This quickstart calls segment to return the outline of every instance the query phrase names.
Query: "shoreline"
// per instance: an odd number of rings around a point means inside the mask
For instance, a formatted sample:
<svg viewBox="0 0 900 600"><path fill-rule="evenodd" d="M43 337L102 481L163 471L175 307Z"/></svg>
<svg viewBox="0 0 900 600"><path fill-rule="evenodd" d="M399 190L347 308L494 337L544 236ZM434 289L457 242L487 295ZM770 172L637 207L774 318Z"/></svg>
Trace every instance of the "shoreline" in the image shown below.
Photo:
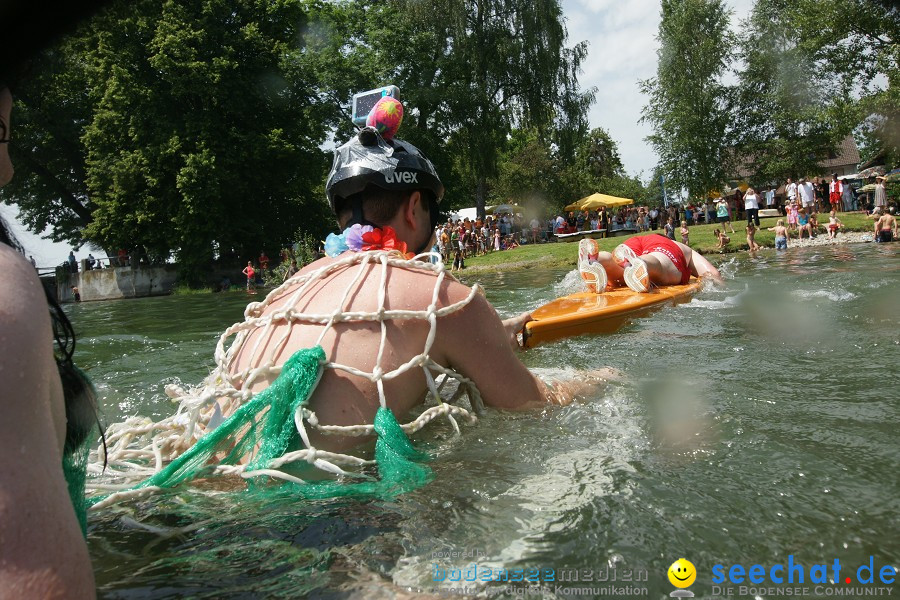
<svg viewBox="0 0 900 600"><path fill-rule="evenodd" d="M508 270L520 270L537 267L557 267L561 268L574 267L577 262L577 244L572 244L574 252L571 261L562 261L551 256L530 260L518 260L496 264L468 266L462 271L453 271L454 274L493 272L499 269ZM805 238L801 241L792 239L787 251L797 248L838 245L843 244L874 243L874 236L872 232L856 231L841 232L834 240L829 240L827 233L819 233L814 239ZM718 255L722 256L739 253L749 253L746 243L720 251L701 253L701 255L709 257ZM762 250L775 250L774 245L766 245L760 244Z"/></svg>

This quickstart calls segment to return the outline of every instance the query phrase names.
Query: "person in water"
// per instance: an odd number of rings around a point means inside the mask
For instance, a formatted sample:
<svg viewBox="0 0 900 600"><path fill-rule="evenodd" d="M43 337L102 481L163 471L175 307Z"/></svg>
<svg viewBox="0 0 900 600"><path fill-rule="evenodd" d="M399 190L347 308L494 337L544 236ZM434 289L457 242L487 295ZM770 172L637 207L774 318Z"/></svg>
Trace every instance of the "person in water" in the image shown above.
<svg viewBox="0 0 900 600"><path fill-rule="evenodd" d="M776 226L768 229L769 231L773 231L775 234L775 246L776 250L783 250L788 248L788 231L784 224L784 219L778 219Z"/></svg>
<svg viewBox="0 0 900 600"><path fill-rule="evenodd" d="M444 187L431 162L414 146L397 139L386 139L372 128L366 128L335 151L334 163L326 183L326 194L340 229L346 232L354 225L374 227L370 234L395 248L418 254L431 247ZM531 316L527 313L503 321L483 295L475 294L465 307L436 318L436 333L428 358L473 380L485 405L514 410L544 407L549 403L569 404L577 394L592 392L610 372L594 371L580 374L575 380L549 386L532 374L516 356L517 336ZM470 297L472 289L445 275L433 300L438 274L421 268L376 264L341 266L300 292L300 284L286 287L267 305L260 316L277 312L299 292L296 308L306 313L330 314L343 303L343 312L378 311L382 269L386 269L384 309L422 311L436 301L436 310L459 303ZM319 341L325 324L276 322L269 328L253 330L228 367L233 375L258 366L270 356L278 367L297 351L320 344L329 360L367 372L371 371L379 351L380 336L369 322L340 321L331 326ZM342 370L326 369L308 401L320 424L348 426L372 423L380 403L377 383ZM380 366L385 373L395 370L421 353L431 328L427 319L386 320L386 349ZM422 369L411 369L381 382L389 408L399 419L424 401L428 386ZM321 434L311 430L310 441L317 449L340 451L366 441L358 437ZM301 269L301 275L338 263L354 250L337 248L332 254ZM268 387L277 375L267 373L249 387L254 394Z"/></svg>
<svg viewBox="0 0 900 600"><path fill-rule="evenodd" d="M709 261L686 245L679 243L659 234L651 234L642 236L633 236L615 248L613 252L598 252L596 260L605 270L608 281L618 285L626 285L635 292L648 292L653 286L686 285L692 276L701 277L709 277L718 282L722 281L719 272Z"/></svg>
<svg viewBox="0 0 900 600"><path fill-rule="evenodd" d="M252 261L248 261L247 266L243 269L242 273L246 276L246 288L249 292L253 286L255 282L255 270L253 266Z"/></svg>
<svg viewBox="0 0 900 600"><path fill-rule="evenodd" d="M755 240L756 226L751 222L747 225L746 229L748 249L751 253L759 250L760 248L759 244Z"/></svg>
<svg viewBox="0 0 900 600"><path fill-rule="evenodd" d="M884 214L879 216L875 222L875 227L874 231L875 235L875 240L878 242L890 242L897 238L897 229L898 231L897 221L893 214L884 211Z"/></svg>
<svg viewBox="0 0 900 600"><path fill-rule="evenodd" d="M719 229L714 229L714 235L717 240L717 244L716 249L722 251L725 249L730 242L730 238L726 235L724 231L720 231Z"/></svg>
<svg viewBox="0 0 900 600"><path fill-rule="evenodd" d="M18 242L0 218L0 268L9 283L0 288L0 371L5 374L0 417L0 596L11 598L95 598L95 585L87 548L79 521L83 516L84 484L79 489L74 459L81 451L97 422L95 394L89 381L72 363L76 339L71 323L56 301L46 292ZM94 7L91 3L36 3L14 2L1 5L0 16L5 31L0 50L0 188L12 180L14 169L7 150L12 136L13 86L20 62L58 35L65 24Z"/></svg>

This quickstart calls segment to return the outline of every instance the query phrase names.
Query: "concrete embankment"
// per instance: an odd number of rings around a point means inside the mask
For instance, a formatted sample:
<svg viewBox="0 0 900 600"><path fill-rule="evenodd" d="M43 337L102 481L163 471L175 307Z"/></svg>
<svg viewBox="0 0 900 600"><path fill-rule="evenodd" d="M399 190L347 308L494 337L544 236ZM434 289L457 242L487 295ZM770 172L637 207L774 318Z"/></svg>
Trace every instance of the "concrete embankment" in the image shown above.
<svg viewBox="0 0 900 600"><path fill-rule="evenodd" d="M82 271L78 273L69 273L64 268L57 269L56 280L57 299L61 302L74 302L72 287L78 287L82 301L119 299L171 294L177 280L178 269L176 264L153 267L117 267Z"/></svg>

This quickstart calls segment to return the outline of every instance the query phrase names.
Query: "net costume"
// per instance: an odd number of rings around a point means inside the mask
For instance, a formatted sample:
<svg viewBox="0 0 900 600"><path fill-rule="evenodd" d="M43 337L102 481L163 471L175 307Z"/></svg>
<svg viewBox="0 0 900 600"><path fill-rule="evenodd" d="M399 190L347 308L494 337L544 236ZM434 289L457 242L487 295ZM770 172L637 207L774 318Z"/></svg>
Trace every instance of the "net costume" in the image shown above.
<svg viewBox="0 0 900 600"><path fill-rule="evenodd" d="M174 415L158 422L136 417L108 428L105 449L96 450L88 470L89 501L94 509L151 494L186 481L217 476L240 477L251 481L278 479L294 484L298 496L311 498L367 494L390 496L425 484L432 475L406 437L441 415L458 431L457 419L472 421L484 405L474 382L428 357L435 338L438 318L464 308L481 289L476 285L461 302L438 308L438 293L446 275L442 260L432 265L429 254L419 254L420 261L405 254L405 243L390 245L381 230L374 230L380 244L363 246L360 237L373 232L373 224L365 219L359 194L373 185L388 191L420 191L429 204L433 227L444 189L431 162L415 146L392 138L402 119L402 105L392 98L382 98L370 112L368 126L337 150L325 191L335 215L342 209L352 210L351 225L341 236L330 235L325 247L330 256L340 256L334 263L289 280L271 292L263 302L248 304L244 320L223 332L215 352L216 367L201 386L188 390L169 385L165 392L180 403ZM372 424L337 426L320 424L307 404L325 369L341 370L375 383L380 404ZM380 342L373 371L367 372L330 361L321 345L325 333L339 322L379 322ZM387 406L383 383L413 369L422 368L432 405L413 421L400 426ZM390 267L430 271L435 275L431 302L423 311L385 310L386 287ZM388 320L419 319L430 325L422 352L391 371L382 370ZM335 310L326 314L303 313L295 307L314 283L343 268L359 269ZM335 435L377 435L374 460L316 449L309 441L308 428ZM248 342L252 331L262 329L249 354L256 357L261 341L276 324L288 324L261 365L230 374L230 362ZM379 266L378 311L349 313L347 306L351 292L374 264ZM286 345L292 327L305 324L324 326L315 346L297 351L280 367L272 360ZM337 477L327 481L307 482L286 469L301 461ZM278 376L269 387L254 396L249 389L263 375ZM264 316L265 308L284 294L290 294L286 305ZM467 395L472 411L453 404ZM378 478L360 471L377 466ZM234 335L234 339L226 351L226 342Z"/></svg>
<svg viewBox="0 0 900 600"><path fill-rule="evenodd" d="M145 496L193 479L224 476L276 478L297 484L297 495L312 498L364 494L391 496L425 484L430 478L430 470L422 462L425 457L411 446L407 436L436 418L445 417L458 432L457 418L472 422L484 405L473 381L428 358L435 339L437 318L464 308L481 289L476 285L464 300L438 309L438 292L446 274L443 264L407 259L395 251L347 252L336 262L289 281L272 291L263 302L249 304L245 312L245 320L228 328L220 338L215 351L216 367L201 386L188 390L168 385L165 392L180 403L174 415L157 422L135 416L107 429L107 450L97 449L88 468L89 501L94 509ZM276 324L323 324L319 340L338 322L378 322L382 333L375 366L371 373L329 361L321 345L297 351L280 367L270 359L256 367L229 374L231 359L248 343L250 331L263 330L251 350L254 355L265 333ZM380 405L373 424L334 426L320 424L307 403L325 369L341 370L375 383ZM436 275L431 303L422 311L385 310L384 303L388 272L393 267L430 271ZM428 387L428 399L436 403L414 420L401 426L387 407L383 382L416 368L422 368ZM423 351L392 371L381 368L387 333L387 322L394 319L423 319L430 325ZM340 269L357 267L357 274L333 313L300 313L294 307L313 284ZM328 435L377 435L374 460L316 449L308 439L310 427ZM349 312L345 309L350 292L373 264L380 265L379 309L373 312ZM285 466L302 461L339 477L335 480L307 482L284 470ZM269 373L278 377L268 388L255 395L248 390L258 378ZM290 300L282 307L263 317L264 309L287 292ZM270 354L276 354L288 340L291 327L284 327ZM378 479L358 472L369 466L377 467ZM465 394L473 411L454 404ZM109 463L104 472L103 458Z"/></svg>

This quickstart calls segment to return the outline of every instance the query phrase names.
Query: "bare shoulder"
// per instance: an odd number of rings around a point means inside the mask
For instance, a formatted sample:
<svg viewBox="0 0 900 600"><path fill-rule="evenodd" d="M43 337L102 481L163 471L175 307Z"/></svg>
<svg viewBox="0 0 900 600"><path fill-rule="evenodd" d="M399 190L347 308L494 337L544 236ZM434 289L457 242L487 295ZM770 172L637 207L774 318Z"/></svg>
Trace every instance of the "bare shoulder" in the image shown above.
<svg viewBox="0 0 900 600"><path fill-rule="evenodd" d="M46 383L36 371L35 366L45 367L53 362L52 347L52 332L45 294L41 283L32 265L10 247L0 243L0 271L4 278L4 285L0 286L0 362L6 373L18 373L21 380L30 379L32 383Z"/></svg>
<svg viewBox="0 0 900 600"><path fill-rule="evenodd" d="M0 271L4 278L4 285L0 286L0 327L14 325L23 319L46 314L46 303L40 281L32 265L15 250L4 244L0 244ZM29 329L33 329L33 322Z"/></svg>
<svg viewBox="0 0 900 600"><path fill-rule="evenodd" d="M51 419L50 403L60 383L53 358L51 326L45 294L34 269L23 257L7 246L0 244L0 271L3 275L5 285L0 286L0 367L8 377L8 394L4 394L0 410L4 411L4 422L18 422L18 426L9 433L15 438L18 432L31 426L40 428L53 423L44 423L43 419ZM49 428L51 438L47 441L54 447L53 428ZM7 437L0 435L0 444Z"/></svg>
<svg viewBox="0 0 900 600"><path fill-rule="evenodd" d="M423 263L406 266L388 266L387 271L387 304L391 309L414 310L424 310L435 298L437 307L441 308L465 299L471 294L472 289L456 280L449 271L439 272ZM362 286L368 294L376 293L382 277L382 267L379 263L338 265L338 259L324 258L307 265L293 278L297 285L287 286L281 295L285 296L296 291L303 278L323 269L327 270L332 264L336 267L327 279L334 288L343 291L362 267L367 270L362 278Z"/></svg>
<svg viewBox="0 0 900 600"><path fill-rule="evenodd" d="M19 597L95 597L89 558L67 492L62 470L60 449L65 425L59 376L53 358L51 328L46 299L40 282L32 266L10 247L0 244L0 268L6 285L0 286L0 364L5 378L4 393L0 395L0 494L0 540L0 596Z"/></svg>

